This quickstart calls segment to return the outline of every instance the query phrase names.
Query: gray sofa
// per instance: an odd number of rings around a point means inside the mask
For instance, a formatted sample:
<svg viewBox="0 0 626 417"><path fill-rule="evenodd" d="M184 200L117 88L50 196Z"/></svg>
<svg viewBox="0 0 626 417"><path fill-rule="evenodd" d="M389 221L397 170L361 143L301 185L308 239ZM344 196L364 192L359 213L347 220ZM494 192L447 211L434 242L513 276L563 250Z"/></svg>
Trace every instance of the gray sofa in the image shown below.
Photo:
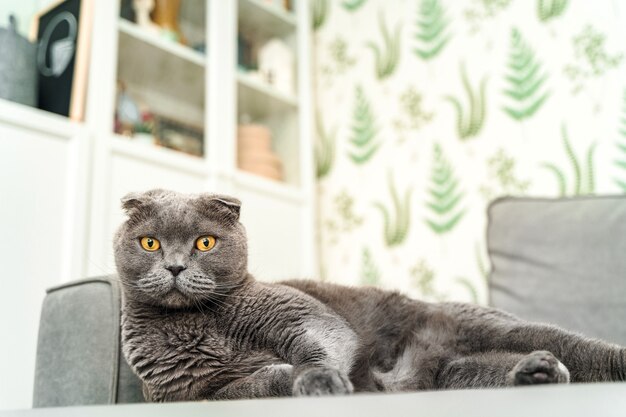
<svg viewBox="0 0 626 417"><path fill-rule="evenodd" d="M490 205L487 238L491 267L489 283L490 304L529 320L553 323L568 329L626 346L626 224L626 196L589 196L557 199L523 198L505 198L497 200Z"/></svg>
<svg viewBox="0 0 626 417"><path fill-rule="evenodd" d="M490 304L531 320L546 321L590 335L626 345L626 326L622 320L626 315L626 209L626 197L587 197L560 199L505 198L495 201L489 209L488 246L492 269L489 286ZM119 319L120 289L116 281L104 277L75 282L50 289L43 304L38 345L33 406L40 407L75 405L129 403L143 401L140 382L131 371L120 352Z"/></svg>
<svg viewBox="0 0 626 417"><path fill-rule="evenodd" d="M33 403L33 407L49 407L79 405L108 404L143 402L141 383L131 370L121 353L120 344L120 289L114 277L104 277L78 281L48 289L42 308L37 350Z"/></svg>

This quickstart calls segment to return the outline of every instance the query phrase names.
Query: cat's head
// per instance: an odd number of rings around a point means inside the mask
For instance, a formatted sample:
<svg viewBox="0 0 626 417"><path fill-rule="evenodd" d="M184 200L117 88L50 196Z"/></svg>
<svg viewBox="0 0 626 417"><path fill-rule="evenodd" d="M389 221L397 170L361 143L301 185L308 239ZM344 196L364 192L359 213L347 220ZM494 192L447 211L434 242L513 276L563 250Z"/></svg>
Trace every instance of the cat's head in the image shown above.
<svg viewBox="0 0 626 417"><path fill-rule="evenodd" d="M201 307L203 302L218 298L242 283L247 273L247 245L245 231L239 220L240 201L231 197L212 194L184 194L163 190L153 190L142 193L132 193L122 198L122 206L129 218L119 227L114 240L115 260L119 276L122 281L126 297L150 304L171 308Z"/></svg>

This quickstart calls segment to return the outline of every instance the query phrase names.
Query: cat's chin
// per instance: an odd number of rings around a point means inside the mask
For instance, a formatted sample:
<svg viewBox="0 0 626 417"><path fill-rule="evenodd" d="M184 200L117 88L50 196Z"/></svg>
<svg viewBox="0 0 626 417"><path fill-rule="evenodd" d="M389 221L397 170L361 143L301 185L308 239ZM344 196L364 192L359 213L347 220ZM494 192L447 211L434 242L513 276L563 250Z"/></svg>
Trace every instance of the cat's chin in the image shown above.
<svg viewBox="0 0 626 417"><path fill-rule="evenodd" d="M169 291L166 295L162 297L159 301L163 306L170 308L184 308L188 307L193 304L191 300L177 289L173 287L173 289Z"/></svg>

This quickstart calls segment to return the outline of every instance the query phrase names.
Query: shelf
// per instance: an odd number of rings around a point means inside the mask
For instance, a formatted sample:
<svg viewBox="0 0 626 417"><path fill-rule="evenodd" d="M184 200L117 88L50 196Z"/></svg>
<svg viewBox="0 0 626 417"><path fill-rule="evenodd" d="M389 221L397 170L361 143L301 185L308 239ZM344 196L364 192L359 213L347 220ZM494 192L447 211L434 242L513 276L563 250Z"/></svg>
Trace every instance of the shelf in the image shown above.
<svg viewBox="0 0 626 417"><path fill-rule="evenodd" d="M136 24L121 18L118 22L119 33L117 79L123 81L132 98L148 106L151 112L194 125L202 125L204 121L205 81L205 56L186 47L139 28Z"/></svg>
<svg viewBox="0 0 626 417"><path fill-rule="evenodd" d="M239 10L239 29L252 32L260 32L267 37L272 37L274 36L283 38L293 34L296 30L296 17L293 13L272 5L260 0L239 0L238 4Z"/></svg>
<svg viewBox="0 0 626 417"><path fill-rule="evenodd" d="M17 103L0 98L0 122L43 133L68 139L78 134L81 129L83 129L83 123L72 121L67 117L36 108Z"/></svg>
<svg viewBox="0 0 626 417"><path fill-rule="evenodd" d="M125 19L120 19L118 23L118 27L121 34L125 35L150 45L172 55L201 67L205 66L206 60L205 55L195 51L190 48L178 43L159 36L158 35L147 31L141 28L136 24Z"/></svg>
<svg viewBox="0 0 626 417"><path fill-rule="evenodd" d="M237 73L238 92L239 114L248 113L252 116L265 116L272 113L279 113L292 110L297 110L298 104L297 96L283 93L277 90L270 85L249 76L241 72Z"/></svg>
<svg viewBox="0 0 626 417"><path fill-rule="evenodd" d="M121 154L145 161L183 171L200 176L206 176L209 172L208 166L203 158L187 154L171 149L137 142L130 138L118 135L113 135L111 142L111 148L114 153Z"/></svg>
<svg viewBox="0 0 626 417"><path fill-rule="evenodd" d="M239 170L237 170L234 175L234 182L238 185L244 188L262 193L276 196L285 200L296 202L302 202L305 200L303 191L299 188L293 185L286 183L262 177L254 174Z"/></svg>

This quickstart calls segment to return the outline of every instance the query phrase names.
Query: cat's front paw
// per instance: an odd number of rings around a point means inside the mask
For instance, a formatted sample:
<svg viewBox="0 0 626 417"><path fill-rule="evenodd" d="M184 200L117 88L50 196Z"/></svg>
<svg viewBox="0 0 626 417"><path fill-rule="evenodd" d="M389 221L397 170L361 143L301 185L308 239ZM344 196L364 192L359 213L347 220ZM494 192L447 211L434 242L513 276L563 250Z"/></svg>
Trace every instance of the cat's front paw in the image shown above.
<svg viewBox="0 0 626 417"><path fill-rule="evenodd" d="M568 383L570 379L570 374L566 367L551 353L547 351L535 351L521 359L509 374L511 385L528 385L552 383Z"/></svg>
<svg viewBox="0 0 626 417"><path fill-rule="evenodd" d="M353 388L352 384L346 375L336 369L324 367L317 367L313 368L309 368L301 372L295 379L293 387L293 396L316 396L339 395L345 395L353 392Z"/></svg>

